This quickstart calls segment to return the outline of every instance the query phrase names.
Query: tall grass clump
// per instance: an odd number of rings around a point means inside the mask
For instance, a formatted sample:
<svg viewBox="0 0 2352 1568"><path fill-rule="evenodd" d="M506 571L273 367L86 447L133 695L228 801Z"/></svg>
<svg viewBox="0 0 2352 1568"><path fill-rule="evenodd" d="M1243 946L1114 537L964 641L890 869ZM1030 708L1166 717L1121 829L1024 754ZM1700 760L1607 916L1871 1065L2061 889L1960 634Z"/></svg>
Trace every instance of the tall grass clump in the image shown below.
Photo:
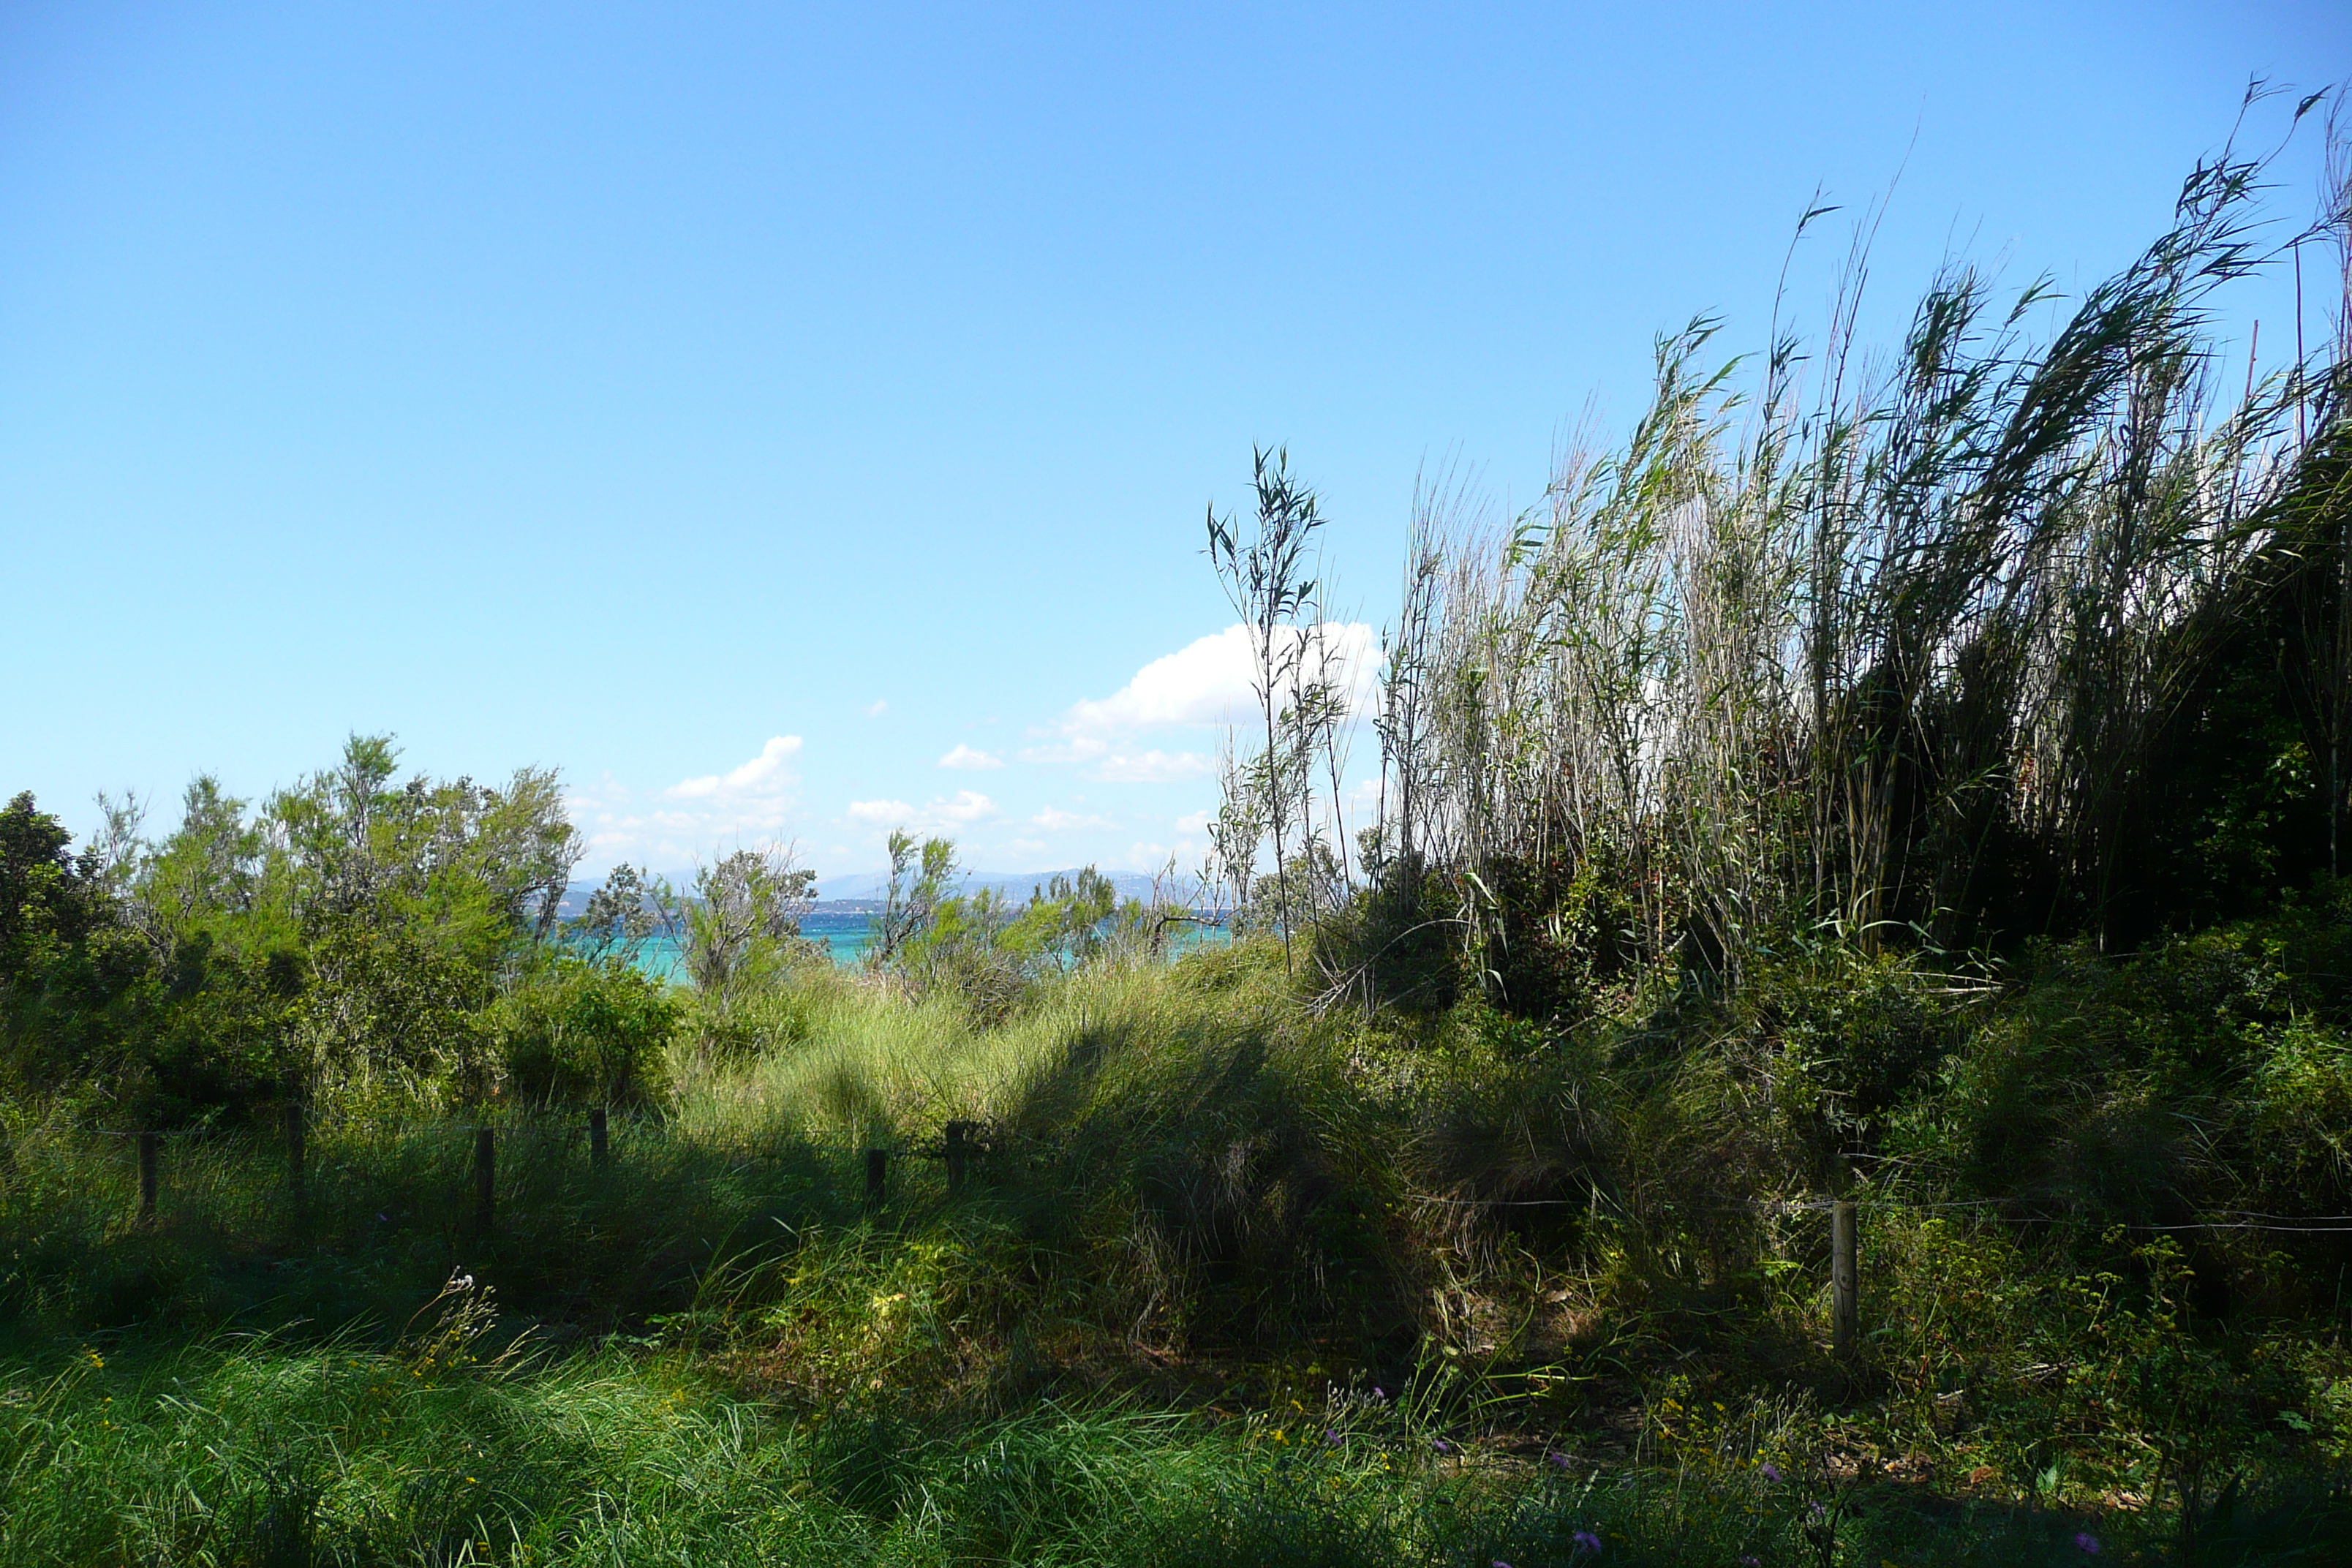
<svg viewBox="0 0 2352 1568"><path fill-rule="evenodd" d="M1858 1494L1783 1448L1720 1450L1687 1426L1678 1463L1608 1475L1552 1449L1506 1460L1471 1456L1421 1408L1380 1391L1335 1392L1277 1417L1225 1419L1043 1404L1013 1416L926 1430L860 1411L799 1419L726 1392L680 1358L588 1354L541 1365L478 1353L478 1288L455 1280L409 1337L390 1350L289 1346L262 1338L142 1358L86 1349L38 1369L13 1368L0 1411L0 1552L19 1564L580 1564L618 1562L1065 1563L1076 1568L1205 1568L1211 1564L1407 1565L1749 1563L1779 1565L1889 1558L1917 1563L2038 1564L2083 1559L2083 1538L2126 1559L2155 1540L2136 1520L1979 1505L1927 1510ZM2342 1543L2315 1515L2248 1514L2208 1534L2216 1560L2285 1562Z"/></svg>
<svg viewBox="0 0 2352 1568"><path fill-rule="evenodd" d="M1852 343L1860 262L1817 350L1776 338L1752 385L1713 359L1717 326L1703 319L1661 342L1655 400L1621 450L1570 446L1538 507L1498 527L1459 486L1433 485L1420 498L1382 711L1386 919L1341 952L1391 971L1393 995L1431 984L1409 963L1411 927L1435 917L1459 936L1472 980L1534 1013L1590 1007L1593 985L1670 954L1695 973L1733 978L1779 934L1827 922L1862 936L1912 927L1948 949L2079 932L2109 948L2130 948L2162 924L2244 911L2284 879L2334 862L2347 778L2346 363L2341 315L2308 359L2262 378L2222 363L2208 335L2218 289L2305 248L2341 247L2347 211L2339 182L2315 229L2271 237L2253 214L2267 160L2228 151L2188 179L2171 227L2131 267L2075 300L2046 339L2030 329L2059 299L2045 280L2005 297L1982 271L1956 264L1923 297L1896 353L1874 362Z"/></svg>

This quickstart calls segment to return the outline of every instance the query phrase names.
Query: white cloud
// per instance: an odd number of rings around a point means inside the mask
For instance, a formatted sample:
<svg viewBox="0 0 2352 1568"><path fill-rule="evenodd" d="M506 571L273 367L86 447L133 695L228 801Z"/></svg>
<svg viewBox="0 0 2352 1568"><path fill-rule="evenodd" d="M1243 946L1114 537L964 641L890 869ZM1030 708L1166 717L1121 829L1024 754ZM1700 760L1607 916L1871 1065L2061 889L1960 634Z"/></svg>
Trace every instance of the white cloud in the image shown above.
<svg viewBox="0 0 2352 1568"><path fill-rule="evenodd" d="M804 744L800 736L779 736L769 739L759 754L728 773L684 780L663 792L669 797L682 799L720 799L749 795L774 795L797 780L788 764Z"/></svg>
<svg viewBox="0 0 2352 1568"><path fill-rule="evenodd" d="M1216 723L1242 716L1255 703L1251 689L1252 666L1246 628L1237 624L1219 633L1199 638L1181 650L1150 661L1108 699L1081 700L1066 714L1065 727L1074 731L1139 729L1156 725Z"/></svg>
<svg viewBox="0 0 2352 1568"><path fill-rule="evenodd" d="M851 819L879 826L903 826L919 833L943 834L999 816L999 808L989 796L975 791L962 789L951 797L936 798L919 809L904 801L887 799L851 802L845 811Z"/></svg>
<svg viewBox="0 0 2352 1568"><path fill-rule="evenodd" d="M799 780L792 764L804 746L801 736L771 737L755 756L724 773L687 778L645 796L607 775L595 785L573 791L567 802L569 814L584 837L588 852L583 866L591 871L626 861L672 875L732 847L771 846L785 842L798 804L790 790Z"/></svg>
<svg viewBox="0 0 2352 1568"><path fill-rule="evenodd" d="M1002 759L983 750L977 749L964 743L960 743L939 759L937 765L944 769L967 770L985 770L1001 768L1004 765Z"/></svg>
<svg viewBox="0 0 2352 1568"><path fill-rule="evenodd" d="M1174 826L1178 832L1188 836L1205 835L1212 812L1205 808L1175 819Z"/></svg>
<svg viewBox="0 0 2352 1568"><path fill-rule="evenodd" d="M930 809L947 820L962 823L969 823L996 815L998 808L987 795L971 790L961 790L950 801L933 801Z"/></svg>
<svg viewBox="0 0 2352 1568"><path fill-rule="evenodd" d="M887 700L877 699L865 708L864 711L870 717L881 717L888 711Z"/></svg>
<svg viewBox="0 0 2352 1568"><path fill-rule="evenodd" d="M1169 752L1155 749L1137 754L1114 754L1105 758L1090 775L1104 782L1125 783L1169 783L1208 776L1215 768L1210 757L1192 752Z"/></svg>
<svg viewBox="0 0 2352 1568"><path fill-rule="evenodd" d="M1066 712L1061 727L1074 734L1136 730L1171 725L1217 724L1238 721L1256 708L1249 632L1238 623L1146 665L1124 686L1107 699L1081 700ZM1350 710L1362 711L1377 685L1375 629L1364 623L1324 623L1306 634L1327 637L1350 697Z"/></svg>
<svg viewBox="0 0 2352 1568"><path fill-rule="evenodd" d="M1108 742L1093 736L1079 735L1062 742L1024 748L1018 754L1022 761L1032 763L1063 763L1088 762L1102 756L1109 750Z"/></svg>
<svg viewBox="0 0 2352 1568"><path fill-rule="evenodd" d="M1049 831L1061 832L1083 828L1106 828L1114 826L1110 819L1097 815L1080 815L1048 806L1030 820L1035 825Z"/></svg>

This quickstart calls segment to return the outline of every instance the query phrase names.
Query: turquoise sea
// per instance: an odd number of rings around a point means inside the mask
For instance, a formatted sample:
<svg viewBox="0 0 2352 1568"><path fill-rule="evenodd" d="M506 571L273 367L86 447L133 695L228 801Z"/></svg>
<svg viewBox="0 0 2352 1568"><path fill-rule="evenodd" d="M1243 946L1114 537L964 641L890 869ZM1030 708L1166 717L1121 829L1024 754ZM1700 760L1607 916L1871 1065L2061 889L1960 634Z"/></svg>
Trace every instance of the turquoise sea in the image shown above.
<svg viewBox="0 0 2352 1568"><path fill-rule="evenodd" d="M872 916L862 912L814 911L801 920L802 935L824 943L835 964L852 964L862 956L872 942ZM677 978L680 959L678 944L674 938L657 936L646 943L638 955L638 967L647 973L664 979Z"/></svg>
<svg viewBox="0 0 2352 1568"><path fill-rule="evenodd" d="M829 911L820 910L802 918L801 934L813 941L824 942L835 964L852 964L862 957L873 941L873 916L864 912ZM657 937L648 942L638 956L638 967L647 973L662 979L676 979L681 958L675 939ZM1230 939L1223 928L1187 927L1176 934L1173 944L1179 953L1206 943L1219 943Z"/></svg>

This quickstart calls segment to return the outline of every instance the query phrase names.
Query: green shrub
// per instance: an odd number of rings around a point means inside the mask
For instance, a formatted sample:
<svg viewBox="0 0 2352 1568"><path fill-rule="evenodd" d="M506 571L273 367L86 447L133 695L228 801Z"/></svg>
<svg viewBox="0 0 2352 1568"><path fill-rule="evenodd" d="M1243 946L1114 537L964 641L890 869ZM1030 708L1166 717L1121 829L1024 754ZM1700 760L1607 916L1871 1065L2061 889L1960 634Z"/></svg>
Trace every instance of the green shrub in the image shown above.
<svg viewBox="0 0 2352 1568"><path fill-rule="evenodd" d="M2282 1028L2263 1032L2263 1053L2251 1073L2242 1112L2242 1140L2249 1155L2246 1176L2260 1206L2271 1212L2338 1214L2352 1210L2352 1044L2342 1032L2312 1019L2300 1018Z"/></svg>
<svg viewBox="0 0 2352 1568"><path fill-rule="evenodd" d="M564 956L549 962L501 997L493 1009L492 1025L509 1089L530 1101L614 1104L646 1103L665 1088L664 1055L682 1009L668 987L616 959L595 963Z"/></svg>

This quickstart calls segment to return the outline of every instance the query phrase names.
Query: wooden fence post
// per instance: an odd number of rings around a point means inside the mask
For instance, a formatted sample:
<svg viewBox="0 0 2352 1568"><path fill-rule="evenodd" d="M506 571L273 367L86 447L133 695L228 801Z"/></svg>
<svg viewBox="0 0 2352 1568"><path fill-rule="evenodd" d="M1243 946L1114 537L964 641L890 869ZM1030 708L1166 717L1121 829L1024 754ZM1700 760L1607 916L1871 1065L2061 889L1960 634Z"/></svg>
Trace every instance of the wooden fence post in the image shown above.
<svg viewBox="0 0 2352 1568"><path fill-rule="evenodd" d="M160 1134L153 1131L142 1131L137 1134L139 1184L138 1219L142 1225L152 1224L156 1216L160 1182Z"/></svg>
<svg viewBox="0 0 2352 1568"><path fill-rule="evenodd" d="M969 1137L972 1123L967 1121L950 1121L945 1127L945 1156L948 1189L950 1196L960 1193L964 1186L970 1152Z"/></svg>
<svg viewBox="0 0 2352 1568"><path fill-rule="evenodd" d="M491 1232L494 1221L495 1149L493 1130L486 1127L477 1130L475 1140L475 1220L477 1233L486 1237Z"/></svg>
<svg viewBox="0 0 2352 1568"><path fill-rule="evenodd" d="M1858 1258L1856 1205L1851 1200L1836 1200L1832 1206L1832 1331L1833 1349L1841 1358L1853 1354L1858 1335Z"/></svg>
<svg viewBox="0 0 2352 1568"><path fill-rule="evenodd" d="M867 1209L878 1211L886 1204L888 1152L882 1148L869 1148L865 1151L866 1172L865 1198Z"/></svg>
<svg viewBox="0 0 2352 1568"><path fill-rule="evenodd" d="M597 1107L591 1110L589 1116L589 1138L592 1166L599 1172L605 1168L609 1156L608 1114L606 1108Z"/></svg>

